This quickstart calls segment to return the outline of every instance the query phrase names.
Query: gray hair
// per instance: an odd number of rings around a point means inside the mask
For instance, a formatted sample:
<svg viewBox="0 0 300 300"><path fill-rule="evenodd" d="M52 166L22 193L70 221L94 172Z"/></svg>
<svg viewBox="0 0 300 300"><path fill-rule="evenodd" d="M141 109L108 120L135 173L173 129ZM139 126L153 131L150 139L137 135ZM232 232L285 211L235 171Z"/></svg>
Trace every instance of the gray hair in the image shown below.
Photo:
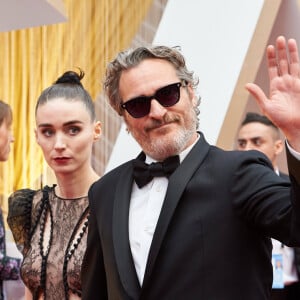
<svg viewBox="0 0 300 300"><path fill-rule="evenodd" d="M110 104L115 111L121 116L123 115L123 110L121 107L122 100L119 93L119 83L122 72L136 66L144 60L150 58L166 60L172 64L176 70L177 75L181 81L185 82L191 85L193 89L196 89L198 82L198 78L194 77L194 72L187 70L185 59L179 51L179 47L155 46L151 46L147 47L139 47L120 52L113 61L110 62L107 67L103 85ZM199 109L195 108L196 115L199 115ZM200 104L200 97L198 101Z"/></svg>

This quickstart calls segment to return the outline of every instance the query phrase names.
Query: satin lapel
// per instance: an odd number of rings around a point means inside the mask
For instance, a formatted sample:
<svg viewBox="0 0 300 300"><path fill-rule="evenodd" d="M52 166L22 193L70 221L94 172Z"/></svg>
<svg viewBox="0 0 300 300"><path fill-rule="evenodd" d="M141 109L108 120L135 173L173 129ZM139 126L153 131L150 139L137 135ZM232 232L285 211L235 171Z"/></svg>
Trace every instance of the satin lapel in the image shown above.
<svg viewBox="0 0 300 300"><path fill-rule="evenodd" d="M132 169L130 161L120 174L119 179L115 187L116 189L113 213L113 241L117 267L119 272L120 278L125 290L132 299L139 299L140 288L135 269L130 248L129 240L128 225L129 207L132 185Z"/></svg>
<svg viewBox="0 0 300 300"><path fill-rule="evenodd" d="M196 144L184 160L172 175L169 179L169 183L166 195L159 219L156 227L151 246L149 253L146 270L144 278L143 287L147 284L147 282L150 278L155 261L167 230L169 224L181 196L185 189L188 182L195 172L199 167L203 161L206 155L209 150L209 146L205 140L203 135L201 133L201 137Z"/></svg>

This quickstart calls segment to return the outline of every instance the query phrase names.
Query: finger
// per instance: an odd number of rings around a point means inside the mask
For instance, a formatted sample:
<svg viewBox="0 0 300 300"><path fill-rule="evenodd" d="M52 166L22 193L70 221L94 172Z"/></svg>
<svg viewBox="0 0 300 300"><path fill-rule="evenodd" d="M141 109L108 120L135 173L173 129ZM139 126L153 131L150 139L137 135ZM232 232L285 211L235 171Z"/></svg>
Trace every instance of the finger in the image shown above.
<svg viewBox="0 0 300 300"><path fill-rule="evenodd" d="M269 45L266 50L267 62L268 66L268 70L270 81L281 74L278 73L278 68L276 56L275 48L273 45Z"/></svg>
<svg viewBox="0 0 300 300"><path fill-rule="evenodd" d="M283 36L279 36L276 41L276 46L278 65L279 71L278 71L281 76L282 74L282 76L289 73L289 62L287 54L287 47L285 38Z"/></svg>
<svg viewBox="0 0 300 300"><path fill-rule="evenodd" d="M290 60L290 74L294 76L299 76L299 72L300 68L299 63L299 57L297 44L295 39L289 39L288 41L288 45Z"/></svg>
<svg viewBox="0 0 300 300"><path fill-rule="evenodd" d="M248 91L255 99L257 103L260 107L263 112L265 111L266 104L265 106L265 104L267 100L267 98L265 94L261 88L257 85L252 83L247 83L245 87Z"/></svg>

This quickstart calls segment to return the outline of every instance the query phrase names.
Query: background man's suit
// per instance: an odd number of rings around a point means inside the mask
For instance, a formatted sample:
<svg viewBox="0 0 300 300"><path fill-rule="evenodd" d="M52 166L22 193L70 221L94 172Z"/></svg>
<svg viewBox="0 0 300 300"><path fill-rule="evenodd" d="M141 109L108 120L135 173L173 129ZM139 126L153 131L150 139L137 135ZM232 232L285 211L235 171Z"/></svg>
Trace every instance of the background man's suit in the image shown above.
<svg viewBox="0 0 300 300"><path fill-rule="evenodd" d="M298 277L298 282L289 282L288 284L284 282L284 288L276 288L272 289L271 298L272 300L295 299L300 299L299 295L300 289L300 281L299 283L300 275L300 248L292 248L287 250L287 247L273 240L273 253L275 253L279 250L285 258L283 258L283 270L286 263L285 259L292 260L287 262L288 269L293 268L295 265L295 270ZM279 176L284 179L289 181L290 180L288 175L284 173L279 171ZM294 255L293 261L290 256L290 251L293 251ZM281 247L280 251L278 247ZM291 272L293 270L288 270ZM275 252L274 251L275 248Z"/></svg>
<svg viewBox="0 0 300 300"><path fill-rule="evenodd" d="M295 263L296 268L298 277L300 280L300 248L296 247L295 249L294 247ZM279 176L287 180L289 180L289 176L287 174L280 172L279 171Z"/></svg>
<svg viewBox="0 0 300 300"><path fill-rule="evenodd" d="M142 287L139 285L130 251L128 231L128 215L132 181L132 160L126 163L107 174L92 186L89 193L91 210L88 241L92 245L86 253L82 269L83 291L83 300L103 299L122 300L130 299L215 300L257 300L268 299L272 283L271 242L267 236L271 236L290 246L300 245L300 163L288 153L288 162L293 188L293 201L296 214L292 213L289 197L290 193L289 184L274 173L272 167L262 154L256 151L240 152L228 152L209 145L201 133L201 138L170 178L167 193L152 241Z"/></svg>

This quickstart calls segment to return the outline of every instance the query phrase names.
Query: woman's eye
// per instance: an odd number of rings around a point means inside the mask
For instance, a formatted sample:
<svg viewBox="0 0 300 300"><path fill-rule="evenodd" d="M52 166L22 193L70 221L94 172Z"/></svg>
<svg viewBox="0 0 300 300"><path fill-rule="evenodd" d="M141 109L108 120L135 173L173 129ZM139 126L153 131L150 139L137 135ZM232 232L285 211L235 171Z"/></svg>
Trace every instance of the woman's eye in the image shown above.
<svg viewBox="0 0 300 300"><path fill-rule="evenodd" d="M80 128L76 127L70 127L69 130L68 130L71 135L76 135L80 130Z"/></svg>
<svg viewBox="0 0 300 300"><path fill-rule="evenodd" d="M49 137L53 135L53 130L49 129L44 129L43 131L42 129L42 134L47 137Z"/></svg>

